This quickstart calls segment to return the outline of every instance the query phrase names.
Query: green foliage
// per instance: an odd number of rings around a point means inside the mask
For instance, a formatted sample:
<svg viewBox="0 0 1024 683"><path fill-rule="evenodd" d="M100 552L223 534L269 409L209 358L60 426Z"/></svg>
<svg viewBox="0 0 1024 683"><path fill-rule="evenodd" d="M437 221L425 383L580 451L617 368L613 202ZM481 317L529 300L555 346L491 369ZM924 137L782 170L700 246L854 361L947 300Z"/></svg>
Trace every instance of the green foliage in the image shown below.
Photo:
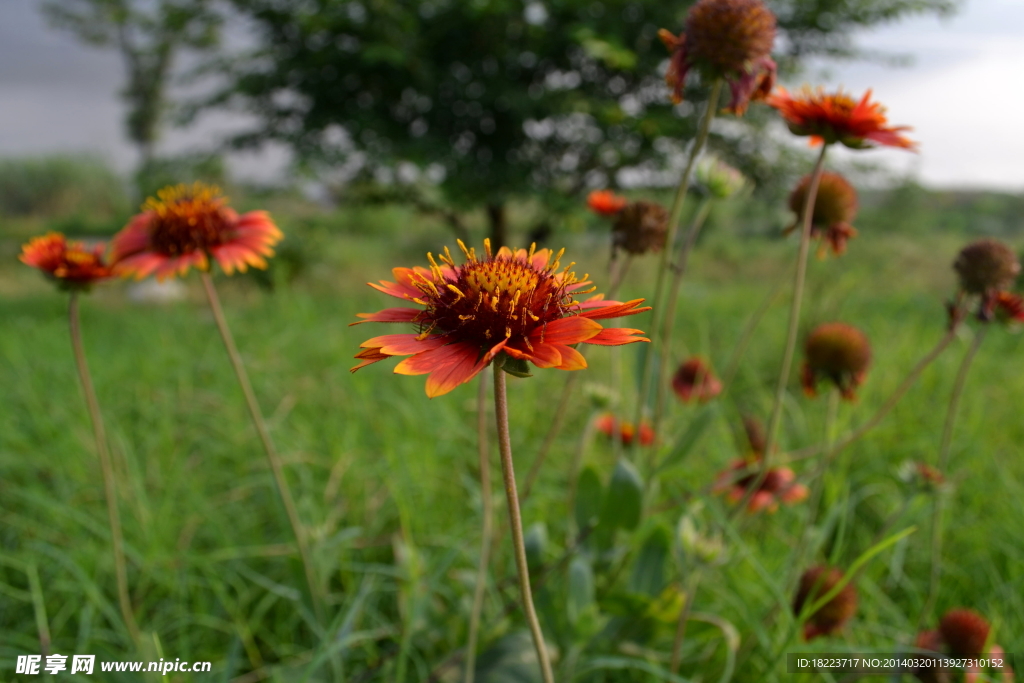
<svg viewBox="0 0 1024 683"><path fill-rule="evenodd" d="M290 145L310 164L331 167L344 162L342 177L357 174L390 182L402 162L443 176L442 187L448 200L463 205L498 204L528 195L540 199L555 214L568 210L587 186L614 184L621 169L659 170L694 134L693 103L704 99L700 86L693 85L678 116L670 105L660 71L668 55L656 36L659 27L679 31L689 4L644 0L569 0L548 3L517 0L403 0L286 2L282 0L232 0L237 11L255 26L257 46L216 69L228 75L229 86L207 104L240 108L257 117L257 126L234 141L242 146L276 139ZM791 70L811 56L848 54L855 31L915 13L949 11L952 0L783 0L773 3ZM779 164L786 156L769 135L752 136L744 126L716 136L713 143L742 165L760 187L774 186L785 173ZM760 129L768 117L754 108L743 122Z"/></svg>
<svg viewBox="0 0 1024 683"><path fill-rule="evenodd" d="M75 224L87 225L123 216L130 207L124 181L99 158L87 156L52 156L47 157L0 160L0 215L9 218L29 217L60 220L70 225ZM68 230L76 234L82 230Z"/></svg>

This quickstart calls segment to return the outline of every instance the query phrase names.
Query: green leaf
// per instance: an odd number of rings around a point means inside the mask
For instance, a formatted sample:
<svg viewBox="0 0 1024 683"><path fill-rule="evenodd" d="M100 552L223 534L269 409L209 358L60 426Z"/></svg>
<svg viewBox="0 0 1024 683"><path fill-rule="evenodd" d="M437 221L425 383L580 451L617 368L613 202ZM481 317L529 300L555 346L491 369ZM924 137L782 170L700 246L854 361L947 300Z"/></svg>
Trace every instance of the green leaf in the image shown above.
<svg viewBox="0 0 1024 683"><path fill-rule="evenodd" d="M531 572L536 570L542 566L548 542L548 534L546 526L544 522L537 522L529 527L524 538L524 543L528 566Z"/></svg>
<svg viewBox="0 0 1024 683"><path fill-rule="evenodd" d="M594 604L594 578L592 569L589 562L583 556L577 556L571 561L568 572L568 583L567 616L571 624L576 625L580 617Z"/></svg>
<svg viewBox="0 0 1024 683"><path fill-rule="evenodd" d="M540 683L541 679L535 650L529 633L525 631L517 631L504 636L489 648L480 654L475 670L475 680L485 683Z"/></svg>
<svg viewBox="0 0 1024 683"><path fill-rule="evenodd" d="M515 377L522 378L532 377L529 367L525 359L518 359L505 355L502 367L505 372Z"/></svg>
<svg viewBox="0 0 1024 683"><path fill-rule="evenodd" d="M642 514L643 482L635 466L625 459L619 459L613 472L609 487L608 494L604 501L599 524L613 529L618 528L629 530L635 529L639 524Z"/></svg>
<svg viewBox="0 0 1024 683"><path fill-rule="evenodd" d="M692 451L713 421L718 412L717 404L711 404L703 407L698 411L679 440L675 448L659 465L656 471L660 472L677 465Z"/></svg>
<svg viewBox="0 0 1024 683"><path fill-rule="evenodd" d="M646 594L652 596L658 595L664 586L665 569L666 561L670 553L672 533L665 525L659 525L650 532L640 550L635 561L629 583L629 588L632 592Z"/></svg>
<svg viewBox="0 0 1024 683"><path fill-rule="evenodd" d="M596 470L592 467L586 467L578 477L575 507L575 516L577 527L581 530L588 528L591 524L595 523L600 514L604 494L602 482Z"/></svg>

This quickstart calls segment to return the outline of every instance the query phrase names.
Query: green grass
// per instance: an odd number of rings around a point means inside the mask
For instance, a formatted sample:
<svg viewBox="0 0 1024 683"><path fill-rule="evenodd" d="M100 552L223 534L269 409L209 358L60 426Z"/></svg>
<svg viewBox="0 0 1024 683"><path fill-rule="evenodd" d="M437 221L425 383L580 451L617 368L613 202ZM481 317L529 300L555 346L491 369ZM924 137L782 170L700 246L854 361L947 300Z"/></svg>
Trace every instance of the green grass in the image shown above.
<svg viewBox="0 0 1024 683"><path fill-rule="evenodd" d="M362 340L380 332L381 325L347 327L356 314L390 305L363 282L389 277L391 266L421 263L424 251L450 241L438 226L368 237L313 226L299 240L315 257L294 286L266 295L246 278L219 279L228 315L286 467L322 575L328 578L337 668L324 662L323 635L309 613L302 570L264 458L197 282L191 278L187 300L164 307L131 304L121 283L99 288L83 305L83 334L114 451L136 615L147 636L146 655L135 655L118 613L100 473L66 335L66 297L13 261L14 244L4 243L0 286L0 607L0 678L11 679L16 655L40 652L38 623L45 617L55 653L93 653L103 660L174 658L213 661L215 671L179 681L277 680L420 681L465 643L480 516L475 444L475 387L466 386L433 401L424 397L422 377L393 376L386 362L350 375L351 358ZM903 460L935 461L951 380L968 341L959 339L927 372L880 427L843 453L828 475L823 518L845 522L828 528L817 558L848 566L867 550L889 515L911 499L891 533L915 526L913 534L874 557L857 581L860 609L842 635L805 645L780 641L790 626L791 549L804 523L806 504L750 519L727 535L728 562L706 572L693 609L729 622L741 635L734 681L819 680L784 674L784 664L772 666L776 651L889 651L912 640L927 590L930 498L911 495L896 477ZM997 328L989 334L967 384L953 443L943 580L938 609L969 606L989 617L1006 652L1024 652L1024 473L1020 337ZM738 453L734 434L740 413L767 414L785 330L785 295L757 329L727 403L713 404L716 418L698 444L647 493L645 518L636 532L618 535L619 556L595 562L597 603L573 624L564 616L569 587L563 565L536 592L546 631L563 663L575 659L581 681L654 681L666 666L674 625L639 618L627 590L635 552L656 528L673 528L691 503L703 502L702 522L712 526L729 511L722 499L700 493ZM945 330L943 302L955 286L949 265L962 241L954 236L877 236L861 224L862 233L842 259L812 262L803 328L837 318L861 327L873 341L875 361L858 402L840 406L840 431L866 420ZM722 369L746 321L778 278L787 277L795 245L721 232L701 243L680 300L677 358L700 352ZM506 534L495 558L484 614L482 680L532 680L533 668L513 661L525 647L519 613L503 609L515 600L514 568ZM581 396L524 511L526 527L543 521L550 537L542 556L550 563L563 557L569 525L566 472L590 408ZM533 379L510 379L513 447L522 479L543 437L565 374L540 370ZM727 662L720 626L691 623L682 675L716 681ZM795 449L821 441L826 401L803 398L794 380L786 408L783 446ZM601 284L606 253L598 235L573 237L572 257ZM614 349L593 348L585 382L609 384ZM615 464L611 447L598 440L584 458L607 480ZM648 294L653 260L635 266L624 296ZM680 432L703 409L673 403L670 433ZM662 583L683 583L692 565L676 557L666 568ZM641 348L637 345L619 350L628 379ZM499 476L494 475L497 520L506 520ZM458 667L448 667L439 680L457 681ZM646 328L647 315L630 320Z"/></svg>

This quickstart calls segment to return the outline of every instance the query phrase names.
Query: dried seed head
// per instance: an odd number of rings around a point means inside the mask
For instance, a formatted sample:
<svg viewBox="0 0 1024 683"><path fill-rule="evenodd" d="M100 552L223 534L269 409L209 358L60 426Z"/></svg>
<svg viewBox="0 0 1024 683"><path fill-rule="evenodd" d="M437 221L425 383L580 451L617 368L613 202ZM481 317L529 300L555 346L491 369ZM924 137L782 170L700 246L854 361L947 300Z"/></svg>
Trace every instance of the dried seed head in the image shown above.
<svg viewBox="0 0 1024 683"><path fill-rule="evenodd" d="M972 294L986 294L1006 289L1010 287L1020 272L1021 267L1016 254L1008 245L993 239L983 239L972 243L962 249L953 265L959 276L963 290Z"/></svg>
<svg viewBox="0 0 1024 683"><path fill-rule="evenodd" d="M660 251L665 245L668 227L668 211L659 204L642 200L627 204L619 213L613 228L613 248L620 248L632 254L640 254Z"/></svg>
<svg viewBox="0 0 1024 683"><path fill-rule="evenodd" d="M989 635L990 627L987 621L978 613L972 610L960 608L948 611L941 619L939 629L943 639L952 654L959 656L982 654Z"/></svg>
<svg viewBox="0 0 1024 683"><path fill-rule="evenodd" d="M823 239L823 249L826 242L837 255L844 252L848 240L858 233L851 223L857 213L858 201L856 189L841 175L833 172L824 172L821 177L811 219L811 231L813 236ZM807 198L811 178L809 174L799 182L790 195L789 206L796 216L794 223L786 231L796 230L804 223L803 211Z"/></svg>
<svg viewBox="0 0 1024 683"><path fill-rule="evenodd" d="M672 388L681 401L688 402L695 400L702 402L708 401L720 394L722 390L722 383L714 374L710 364L698 357L694 357L687 360L679 367L672 379Z"/></svg>
<svg viewBox="0 0 1024 683"><path fill-rule="evenodd" d="M844 398L852 400L855 396L855 390L863 381L871 362L871 348L867 338L860 330L844 323L835 322L820 325L808 337L805 348L806 358L803 373L803 383L805 391L811 396L815 395L818 381L824 379L831 381L843 394Z"/></svg>
<svg viewBox="0 0 1024 683"><path fill-rule="evenodd" d="M770 55L776 32L776 18L761 0L700 0L690 10L687 18L685 37L688 52L694 64L709 67L716 77L732 76L744 72L752 63Z"/></svg>
<svg viewBox="0 0 1024 683"><path fill-rule="evenodd" d="M857 603L857 593L851 581L845 585L834 597L807 618L804 628L804 638L810 640L818 636L832 634L840 630L856 611ZM807 570L801 577L793 608L795 614L799 615L804 608L805 603L812 604L831 591L844 578L844 574L840 569L818 566Z"/></svg>

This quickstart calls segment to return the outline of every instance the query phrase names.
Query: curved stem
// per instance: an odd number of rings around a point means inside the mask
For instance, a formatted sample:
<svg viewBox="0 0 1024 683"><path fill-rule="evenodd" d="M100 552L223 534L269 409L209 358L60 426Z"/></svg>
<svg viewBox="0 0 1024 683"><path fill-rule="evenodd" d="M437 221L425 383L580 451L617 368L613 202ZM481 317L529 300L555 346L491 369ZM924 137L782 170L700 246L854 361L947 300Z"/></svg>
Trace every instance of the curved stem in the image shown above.
<svg viewBox="0 0 1024 683"><path fill-rule="evenodd" d="M690 225L677 261L671 267L673 274L664 311L660 343L659 363L657 368L658 380L655 384L655 407L652 420L652 426L657 434L664 407L664 400L668 390L669 363L671 354L671 343L674 330L675 309L683 277L686 271L689 255L706 220L712 206L712 200L708 197L702 203Z"/></svg>
<svg viewBox="0 0 1024 683"><path fill-rule="evenodd" d="M959 405L969 370L985 336L988 326L981 328L976 334L974 339L964 356L957 373L947 409L940 445L938 459L938 470L943 473L947 470L952 441L952 437ZM929 618L937 600L941 577L941 559L943 528L942 519L944 511L945 495L941 492L936 492L933 504L930 557L929 594L921 614L921 619Z"/></svg>
<svg viewBox="0 0 1024 683"><path fill-rule="evenodd" d="M701 571L699 568L694 570L690 583L690 589L684 598L685 601L678 620L673 642L670 664L670 674L677 675L681 664L682 654L682 647L685 637L686 625L692 610L692 607L701 578Z"/></svg>
<svg viewBox="0 0 1024 683"><path fill-rule="evenodd" d="M260 438L266 457L271 469L279 495L284 506L298 547L316 616L322 624L324 616L321 593L314 569L305 531L302 525L285 476L283 464L272 441L266 424L240 355L234 341L225 317L210 272L201 272L201 278L209 304L233 368L246 401L253 423Z"/></svg>
<svg viewBox="0 0 1024 683"><path fill-rule="evenodd" d="M690 179L696 160L702 151L709 136L711 123L716 113L717 104L723 83L721 79L716 79L709 95L703 119L689 155L669 213L668 230L665 246L662 252L656 277L655 293L652 302L653 314L652 329L657 331L662 309L662 299L664 292L665 277L671 255L675 247L675 240ZM649 349L642 355L639 372L641 386L634 423L639 426L646 405L652 379L650 357L655 349ZM634 439L634 446L639 441Z"/></svg>
<svg viewBox="0 0 1024 683"><path fill-rule="evenodd" d="M764 453L757 479L747 491L742 501L733 511L733 515L744 509L750 498L763 482L769 469L772 451L777 441L780 428L784 402L799 330L800 317L805 286L813 213L828 145L824 143L812 172L802 215L803 220L794 284L793 297L790 310L787 338L766 437Z"/></svg>
<svg viewBox="0 0 1024 683"><path fill-rule="evenodd" d="M91 421L103 480L111 537L119 606L133 644L138 648L140 641L140 634L129 597L123 535L118 507L118 496L109 448L102 417L88 366L81 335L79 309L79 292L71 291L69 305L69 327L75 361Z"/></svg>
<svg viewBox="0 0 1024 683"><path fill-rule="evenodd" d="M475 674L475 663L479 626L487 578L492 530L492 509L486 405L487 401L487 374L480 374L477 403L477 424L482 516L481 545L471 613L465 663L464 683L473 683Z"/></svg>
<svg viewBox="0 0 1024 683"><path fill-rule="evenodd" d="M524 614L529 625L544 683L554 683L553 672L543 636L533 603L523 533L521 516L515 478L510 439L505 377L500 362L494 362L494 395L498 440L514 550Z"/></svg>

